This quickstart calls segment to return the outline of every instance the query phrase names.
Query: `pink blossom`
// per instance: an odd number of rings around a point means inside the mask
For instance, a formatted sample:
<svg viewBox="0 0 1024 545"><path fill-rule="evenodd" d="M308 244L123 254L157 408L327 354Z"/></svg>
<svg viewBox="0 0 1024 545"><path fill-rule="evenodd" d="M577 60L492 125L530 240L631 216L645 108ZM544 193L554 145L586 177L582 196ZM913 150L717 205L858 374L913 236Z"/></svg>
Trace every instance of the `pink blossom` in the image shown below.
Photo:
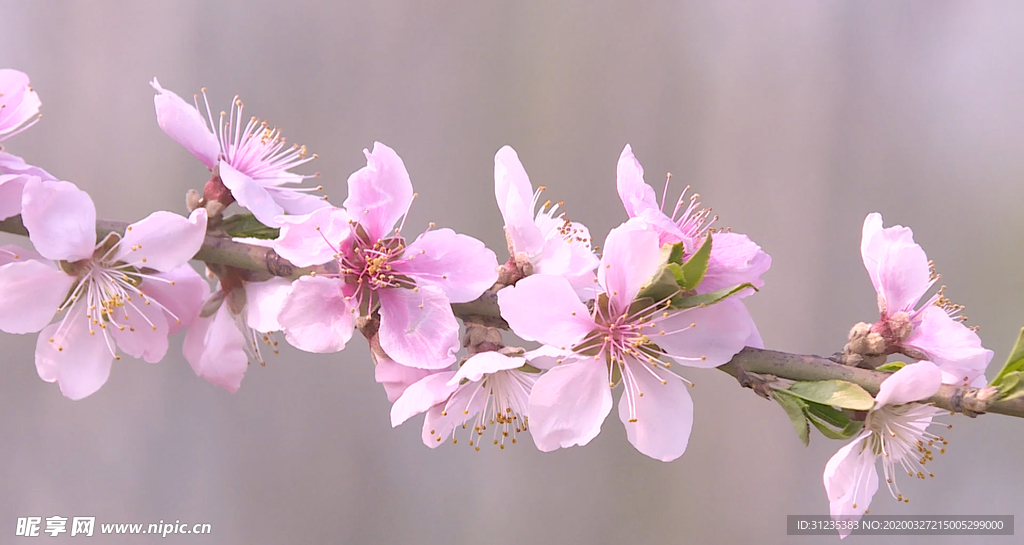
<svg viewBox="0 0 1024 545"><path fill-rule="evenodd" d="M39 111L41 102L37 94L30 85L29 78L25 73L11 69L0 69L0 142L17 134L27 129L40 120Z"/></svg>
<svg viewBox="0 0 1024 545"><path fill-rule="evenodd" d="M519 434L528 429L528 412L530 392L538 375L521 370L526 361L524 357L508 356L492 351L477 353L467 359L457 371L445 371L430 375L409 386L394 404L391 412L392 426L397 426L416 414L426 413L422 430L422 440L427 447L436 448L449 436L456 443L459 428L468 429L468 422L473 419L472 430L468 432L468 444L478 449L486 441L505 449L506 441L512 444L517 442ZM488 432L488 426L494 427Z"/></svg>
<svg viewBox="0 0 1024 545"><path fill-rule="evenodd" d="M701 209L697 193L686 199L687 187L676 201L671 216L664 212L668 187L667 180L660 207L657 201L654 189L644 181L642 167L627 143L621 154L617 166L617 190L629 217L642 219L657 232L661 245L683 243L684 255L689 255L699 248L716 217L711 216L711 209ZM699 293L706 293L746 283L761 287L764 283L761 277L771 266L771 257L745 235L731 232L713 232L712 251L707 271L701 283L695 290ZM753 290L746 290L741 296L752 294Z"/></svg>
<svg viewBox="0 0 1024 545"><path fill-rule="evenodd" d="M594 273L598 260L591 248L591 239L588 229L580 223L571 222L558 213L559 204L546 203L534 214L543 186L535 194L530 181L515 151L510 146L504 146L495 154L495 196L505 223L505 230L510 246L511 257L518 264L529 262L532 273L545 274L565 277L582 297L593 297Z"/></svg>
<svg viewBox="0 0 1024 545"><path fill-rule="evenodd" d="M349 194L342 208L322 208L304 216L282 217L281 233L275 245L276 252L299 267L335 262L339 273L303 277L296 281L279 317L287 342L301 349L314 352L340 351L352 335L356 316L370 316L379 309L380 322L379 343L386 354L399 364L426 369L440 369L453 364L459 345L458 324L449 304L471 301L482 294L497 279L496 255L476 239L446 229L428 230L409 243L401 235L404 218L414 198L408 173L400 157L389 147L376 142L372 152L364 150L368 165L352 174L348 181Z"/></svg>
<svg viewBox="0 0 1024 545"><path fill-rule="evenodd" d="M884 228L880 213L868 214L864 224L861 251L864 263L876 291L880 318L870 329L885 340L888 353L900 352L913 358L930 360L936 364L943 373L944 383L962 382L982 387L985 383L984 372L994 353L983 347L976 332L962 323L963 317L957 316L963 307L951 303L943 296L944 287L925 301L924 296L939 279L922 248L914 242L911 229L901 226Z"/></svg>
<svg viewBox="0 0 1024 545"><path fill-rule="evenodd" d="M167 335L185 327L201 302L205 282L187 263L200 247L205 236L207 216L202 208L186 218L167 212L156 212L128 227L124 237L111 233L97 244L95 207L90 197L71 183L31 179L24 185L22 218L36 251L9 250L9 262L0 267L0 330L10 333L41 332L37 341L36 366L42 380L58 383L65 396L78 400L96 391L107 380L112 360L119 359L118 350L153 363L160 361L167 350ZM50 325L55 309L62 319Z"/></svg>
<svg viewBox="0 0 1024 545"><path fill-rule="evenodd" d="M206 120L196 106L190 105L173 92L163 89L155 78L150 84L158 93L154 99L159 126L172 138L198 158L219 177L239 205L249 209L260 222L271 227L280 227L277 217L283 214L305 214L328 205L323 198L307 194L323 189L296 187L303 179L316 176L294 174L290 170L314 159L316 155L308 155L304 146L287 146L279 130L256 118L243 119L243 105L236 95L228 112L221 112L219 121L215 123L204 91L203 96L206 107Z"/></svg>
<svg viewBox="0 0 1024 545"><path fill-rule="evenodd" d="M196 374L232 393L236 392L251 361L265 365L263 354L264 346L277 354L277 342L269 334L281 329L276 319L284 300L291 288L291 282L280 277L260 282L248 282L231 276L233 285L225 287L224 282L220 283L217 290L206 299L201 311L189 328L183 344L183 353Z"/></svg>
<svg viewBox="0 0 1024 545"><path fill-rule="evenodd" d="M692 424L692 402L683 379L670 370L671 360L693 367L714 367L727 362L746 345L753 332L753 322L741 302L731 298L704 308L668 309L666 301L636 300L636 295L663 263L658 232L642 221L634 219L612 230L607 237L597 279L606 296L599 298L591 311L579 299L566 278L535 274L497 292L500 312L515 333L522 338L540 342L565 355L536 382L529 403L531 433L539 449L545 451L576 445L585 445L597 435L612 405L612 386L620 382L624 385L618 415L625 425L628 439L640 452L663 461L671 461L684 453Z"/></svg>
<svg viewBox="0 0 1024 545"><path fill-rule="evenodd" d="M375 381L383 386L389 402L394 403L413 384L433 374L444 371L440 370L421 369L405 366L394 361L384 352L380 345L378 336L374 335L369 339L370 351L374 364Z"/></svg>
<svg viewBox="0 0 1024 545"><path fill-rule="evenodd" d="M932 406L913 402L929 398L938 391L942 383L942 372L931 362L923 361L906 366L889 377L882 383L873 408L866 417L862 433L833 456L826 465L823 478L830 505L830 512L833 520L858 521L867 510L879 484L875 461L881 457L885 480L891 494L900 502L910 501L901 493L896 481L897 474L905 472L908 476L922 479L935 476L923 467L932 460L933 446L940 443L940 452L945 452L946 440L927 431L928 426L933 424L933 417L947 412ZM840 530L840 536L845 539L850 530Z"/></svg>

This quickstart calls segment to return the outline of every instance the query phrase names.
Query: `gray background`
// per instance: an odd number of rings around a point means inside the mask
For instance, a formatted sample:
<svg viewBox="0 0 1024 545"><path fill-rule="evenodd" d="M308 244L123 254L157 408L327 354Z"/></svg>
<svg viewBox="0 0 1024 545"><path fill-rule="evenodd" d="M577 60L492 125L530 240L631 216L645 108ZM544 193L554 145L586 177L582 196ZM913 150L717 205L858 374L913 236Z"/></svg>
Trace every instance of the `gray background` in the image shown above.
<svg viewBox="0 0 1024 545"><path fill-rule="evenodd" d="M322 157L314 163L335 203L343 201L347 175L364 164L360 149L382 140L402 154L419 195L409 218L410 232L432 221L478 237L500 252L505 244L492 188L492 155L504 143L516 147L530 175L600 239L624 217L614 189L615 162L623 145L630 141L658 192L665 171L674 173L673 194L691 183L727 226L752 235L775 259L764 290L748 301L769 348L824 355L841 348L850 324L876 318L875 297L857 251L864 215L879 210L888 224L909 224L995 355L998 368L1024 320L1022 140L1024 136L1024 5L1010 2L702 2L539 3L63 2L2 1L0 5L0 66L24 69L43 100L43 122L7 143L8 149L91 192L103 217L133 221L160 207L183 212L183 192L206 181L204 167L156 127L150 78L187 97L206 85L217 110L238 92L250 113L269 120ZM449 445L429 451L419 441L419 421L393 430L365 348L358 341L340 355L312 356L287 348L264 368L251 368L236 396L197 379L180 354L180 335L162 364L120 360L105 387L85 401L71 402L36 377L31 336L3 336L0 380L0 542L12 542L16 517L95 515L99 522L210 522L214 536L170 536L167 542L234 543L836 543L836 537L786 538L785 514L827 514L821 469L841 443L814 436L810 448L801 447L782 411L715 371L691 371L697 418L687 454L668 465L634 452L614 415L591 446L541 455L528 443L503 451ZM1000 415L971 421L956 416L949 452L934 462L935 480L902 482L912 503L899 506L883 489L872 502L872 514L1007 514L1024 515L1023 423ZM965 538L854 538L858 542L963 543ZM149 543L157 537L107 537L92 542Z"/></svg>

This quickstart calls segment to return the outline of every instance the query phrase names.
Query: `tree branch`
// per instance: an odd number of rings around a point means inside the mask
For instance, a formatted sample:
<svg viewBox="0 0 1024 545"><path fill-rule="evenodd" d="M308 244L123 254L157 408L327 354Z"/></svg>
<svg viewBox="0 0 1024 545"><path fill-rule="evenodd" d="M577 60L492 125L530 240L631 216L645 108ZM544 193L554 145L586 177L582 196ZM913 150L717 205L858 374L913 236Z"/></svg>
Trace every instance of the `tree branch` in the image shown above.
<svg viewBox="0 0 1024 545"><path fill-rule="evenodd" d="M749 384L748 374L767 375L797 381L843 380L860 385L873 395L877 394L881 382L887 377L886 373L843 365L818 356L793 354L747 347L719 369ZM279 256L273 249L236 242L226 235L211 232L194 259L293 279L303 275L338 272L332 265L304 268L297 267ZM984 390L965 386L943 385L937 394L926 400L939 407L972 416L988 412L1024 418L1024 398L1008 401L990 402ZM507 329L507 323L501 318L497 303L496 291L493 287L474 301L452 305L455 315L461 319ZM0 222L0 231L27 236L28 232L19 215ZM97 232L100 238L111 232L124 233L127 222L98 220Z"/></svg>

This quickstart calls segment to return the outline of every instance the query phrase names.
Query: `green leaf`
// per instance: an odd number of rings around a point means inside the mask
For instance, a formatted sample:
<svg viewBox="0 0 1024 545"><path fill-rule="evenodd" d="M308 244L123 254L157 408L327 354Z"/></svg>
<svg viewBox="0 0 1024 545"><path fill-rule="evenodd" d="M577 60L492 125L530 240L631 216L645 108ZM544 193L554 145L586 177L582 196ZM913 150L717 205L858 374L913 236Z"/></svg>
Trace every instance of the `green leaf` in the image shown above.
<svg viewBox="0 0 1024 545"><path fill-rule="evenodd" d="M687 291L695 289L699 285L707 271L712 247L712 237L709 232L700 248L681 266L682 271L683 281L679 284L682 289Z"/></svg>
<svg viewBox="0 0 1024 545"><path fill-rule="evenodd" d="M661 248L665 263L673 263L679 265L683 265L684 247L683 243L677 243L670 245L666 245Z"/></svg>
<svg viewBox="0 0 1024 545"><path fill-rule="evenodd" d="M805 382L796 382L789 388L788 392L808 401L854 410L870 410L874 405L874 399L868 392L858 385L850 382L838 380L826 380L828 381Z"/></svg>
<svg viewBox="0 0 1024 545"><path fill-rule="evenodd" d="M1004 375L997 387L1000 400L1007 401L1015 399L1024 396L1024 371L1013 371Z"/></svg>
<svg viewBox="0 0 1024 545"><path fill-rule="evenodd" d="M1024 329L1023 327L1011 353L1003 367L997 375L989 385L998 387L1007 375L1016 371L1024 371Z"/></svg>
<svg viewBox="0 0 1024 545"><path fill-rule="evenodd" d="M665 300L671 298L680 293L680 288L679 283L682 277L681 265L673 263L667 263L662 265L652 278L641 289L636 298L648 298L656 302Z"/></svg>
<svg viewBox="0 0 1024 545"><path fill-rule="evenodd" d="M686 297L680 297L672 299L670 308L681 309L703 306L708 306L721 301L748 288L757 290L751 283L745 283L729 288L725 288L704 294L695 295Z"/></svg>
<svg viewBox="0 0 1024 545"><path fill-rule="evenodd" d="M237 214L225 219L219 227L233 237L247 238L274 239L278 237L279 233L279 229L268 227L259 222L251 212L244 214Z"/></svg>
<svg viewBox="0 0 1024 545"><path fill-rule="evenodd" d="M889 373L893 373L901 369L906 366L906 363L901 361L892 362L885 363L874 370Z"/></svg>
<svg viewBox="0 0 1024 545"><path fill-rule="evenodd" d="M843 412L831 406L810 402L806 402L805 414L810 422L825 436L831 439L844 439L852 437L862 429L863 422L853 421Z"/></svg>
<svg viewBox="0 0 1024 545"><path fill-rule="evenodd" d="M809 427L807 419L804 412L806 405L804 401L796 397L789 394L784 390L775 390L773 397L783 409L786 413L795 429L797 434L804 446L809 445Z"/></svg>

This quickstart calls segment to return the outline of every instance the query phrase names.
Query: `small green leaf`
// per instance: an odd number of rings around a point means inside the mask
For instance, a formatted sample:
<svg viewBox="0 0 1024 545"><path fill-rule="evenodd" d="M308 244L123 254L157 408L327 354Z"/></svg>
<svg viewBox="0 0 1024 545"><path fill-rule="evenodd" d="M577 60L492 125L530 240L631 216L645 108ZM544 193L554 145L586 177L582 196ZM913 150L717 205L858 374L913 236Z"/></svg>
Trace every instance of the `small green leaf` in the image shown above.
<svg viewBox="0 0 1024 545"><path fill-rule="evenodd" d="M999 394L999 399L1005 401L1016 399L1024 396L1024 371L1013 371L1004 375L997 387Z"/></svg>
<svg viewBox="0 0 1024 545"><path fill-rule="evenodd" d="M745 283L729 288L725 288L704 294L675 298L671 302L671 308L677 309L681 309L712 305L738 293L746 289L756 289L751 283Z"/></svg>
<svg viewBox="0 0 1024 545"><path fill-rule="evenodd" d="M665 259L665 263L673 263L679 265L683 265L684 247L683 243L677 243L672 245L666 245L662 247L663 256L667 252Z"/></svg>
<svg viewBox="0 0 1024 545"><path fill-rule="evenodd" d="M675 296L680 292L679 282L682 277L682 272L680 266L674 263L667 263L662 265L652 278L647 282L637 295L637 299L644 298L648 298L656 302L666 300Z"/></svg>
<svg viewBox="0 0 1024 545"><path fill-rule="evenodd" d="M868 392L858 385L853 383L839 380L826 380L828 381L805 382L796 382L789 388L788 392L809 401L854 410L870 410L874 405L874 399Z"/></svg>
<svg viewBox="0 0 1024 545"><path fill-rule="evenodd" d="M699 285L707 271L712 247L712 237L709 232L701 246L681 267L683 275L683 282L680 283L680 287L687 291L695 289Z"/></svg>
<svg viewBox="0 0 1024 545"><path fill-rule="evenodd" d="M229 217L221 223L220 228L233 237L246 238L273 239L277 238L279 234L279 229L268 227L259 222L250 212L246 214L237 214Z"/></svg>
<svg viewBox="0 0 1024 545"><path fill-rule="evenodd" d="M825 436L831 439L843 439L853 437L862 429L863 422L853 421L843 412L831 406L810 402L806 402L805 414L810 422Z"/></svg>
<svg viewBox="0 0 1024 545"><path fill-rule="evenodd" d="M906 366L906 363L901 361L897 361L893 362L885 363L874 370L889 373L893 373L901 369Z"/></svg>
<svg viewBox="0 0 1024 545"><path fill-rule="evenodd" d="M990 386L999 386L1007 375L1016 371L1024 371L1024 329L1023 327L1011 353L1003 367L994 379L991 381Z"/></svg>
<svg viewBox="0 0 1024 545"><path fill-rule="evenodd" d="M795 429L797 434L804 446L809 445L809 427L807 419L804 412L806 405L804 401L796 397L789 394L784 390L775 390L773 397L783 409L786 413Z"/></svg>

